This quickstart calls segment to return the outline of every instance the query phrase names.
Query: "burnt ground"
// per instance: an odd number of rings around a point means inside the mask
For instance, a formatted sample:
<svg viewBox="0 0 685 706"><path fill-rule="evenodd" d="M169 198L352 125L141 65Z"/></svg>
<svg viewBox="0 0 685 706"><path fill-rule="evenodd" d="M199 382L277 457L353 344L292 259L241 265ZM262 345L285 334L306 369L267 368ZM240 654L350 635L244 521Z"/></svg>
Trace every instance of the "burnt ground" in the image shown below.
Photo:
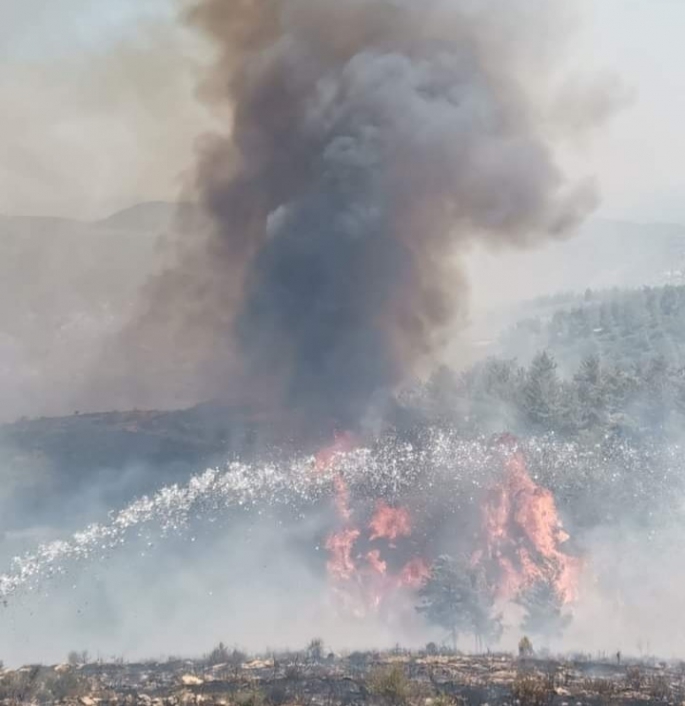
<svg viewBox="0 0 685 706"><path fill-rule="evenodd" d="M619 664L616 659L567 658L563 659L516 659L509 655L472 656L411 654L396 650L391 653L355 653L344 656L330 655L320 660L294 653L251 659L239 653L216 651L211 660L170 660L166 662L70 664L53 667L28 667L0 674L0 704L72 704L80 706L197 706L347 706L366 704L373 706L457 706L469 704L519 704L523 706L602 704L681 704L685 698L685 668L682 663L660 663L654 660ZM214 664L217 657L226 659Z"/></svg>

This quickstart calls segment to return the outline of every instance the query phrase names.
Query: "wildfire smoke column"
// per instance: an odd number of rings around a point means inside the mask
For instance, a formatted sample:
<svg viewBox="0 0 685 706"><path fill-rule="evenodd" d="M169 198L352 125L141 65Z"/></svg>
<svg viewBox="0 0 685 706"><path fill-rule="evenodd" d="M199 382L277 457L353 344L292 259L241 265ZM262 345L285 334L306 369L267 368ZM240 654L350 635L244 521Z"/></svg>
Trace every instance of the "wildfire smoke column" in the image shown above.
<svg viewBox="0 0 685 706"><path fill-rule="evenodd" d="M198 195L212 222L212 236L191 246L179 266L151 285L148 317L190 317L185 328L199 341L203 328L212 332L215 359L233 354L239 359L246 390L265 392L311 421L330 416L343 428L354 428L375 396L392 389L413 369L434 357L444 335L466 307L467 287L458 257L476 239L491 245L525 245L570 233L596 204L592 184L568 182L557 165L553 147L579 127L594 124L608 104L593 87L589 99L574 89L570 121L564 109L562 83L554 69L567 33L566 3L529 0L199 0L188 7L187 21L212 39L218 56L200 94L219 112L230 113L225 134L205 138L200 151L196 183Z"/></svg>

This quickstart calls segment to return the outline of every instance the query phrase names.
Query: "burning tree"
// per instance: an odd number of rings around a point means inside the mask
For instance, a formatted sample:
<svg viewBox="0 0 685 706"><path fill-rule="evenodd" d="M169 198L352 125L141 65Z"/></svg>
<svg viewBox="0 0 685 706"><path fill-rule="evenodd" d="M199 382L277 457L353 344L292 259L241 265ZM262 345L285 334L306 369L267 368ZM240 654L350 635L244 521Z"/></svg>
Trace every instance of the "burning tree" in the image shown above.
<svg viewBox="0 0 685 706"><path fill-rule="evenodd" d="M398 544L410 538L414 531L412 514L407 507L392 505L384 499L377 499L372 515L366 519L360 516L347 481L342 473L335 472L332 480L334 509L339 526L326 537L325 546L328 553L327 571L335 593L349 613L360 618L376 612L389 597L399 592L416 590L425 580L429 572L427 562L419 555L410 556L398 551ZM336 468L336 463L354 447L354 439L351 434L337 435L335 442L318 453L315 460L315 469L317 473Z"/></svg>
<svg viewBox="0 0 685 706"><path fill-rule="evenodd" d="M531 477L526 467L525 458L514 437L503 436L498 440L504 471L503 479L490 488L481 508L481 535L478 548L472 557L472 564L487 567L489 584L497 586L497 599L514 600L540 582L548 584L562 604L572 602L576 597L582 562L566 550L565 546L569 538L561 522L552 492L538 485Z"/></svg>
<svg viewBox="0 0 685 706"><path fill-rule="evenodd" d="M457 559L444 555L439 558L432 567L430 576L419 591L420 602L417 608L418 612L423 613L429 621L447 630L455 650L457 646L457 638L460 633L472 634L475 638L477 649L498 640L502 631L501 616L494 614L494 598L486 583L484 573L477 568L472 566L464 559Z"/></svg>
<svg viewBox="0 0 685 706"><path fill-rule="evenodd" d="M470 609L470 618L472 631L475 638L477 651L482 651L484 647L497 643L501 637L503 631L501 614L495 612L495 594L487 583L485 571L475 567L470 569L469 574L472 586Z"/></svg>
<svg viewBox="0 0 685 706"><path fill-rule="evenodd" d="M515 601L524 608L525 612L521 625L522 630L526 633L537 635L548 641L562 636L572 619L571 615L564 610L564 600L551 582L539 580L521 594Z"/></svg>
<svg viewBox="0 0 685 706"><path fill-rule="evenodd" d="M343 460L354 446L354 438L345 434L317 454L314 464L315 474L325 473L330 477L335 524L324 543L328 553L327 570L333 594L348 614L363 618L371 614L398 616L410 595L419 596L418 612L448 631L454 645L459 633L473 634L478 649L499 639L502 630L499 617L494 613L495 605L515 600L539 582L547 582L552 592L562 604L575 600L581 561L566 550L565 545L569 537L564 530L551 491L538 485L528 473L523 452L514 437L506 434L493 439L493 460L503 465L501 476L484 490L478 510L480 515L478 531L473 535L474 544L458 559L445 555L434 564L431 549L414 540L423 532L420 522L427 509L412 504L412 496L377 497L371 508L368 495L359 503L358 492L345 476Z"/></svg>

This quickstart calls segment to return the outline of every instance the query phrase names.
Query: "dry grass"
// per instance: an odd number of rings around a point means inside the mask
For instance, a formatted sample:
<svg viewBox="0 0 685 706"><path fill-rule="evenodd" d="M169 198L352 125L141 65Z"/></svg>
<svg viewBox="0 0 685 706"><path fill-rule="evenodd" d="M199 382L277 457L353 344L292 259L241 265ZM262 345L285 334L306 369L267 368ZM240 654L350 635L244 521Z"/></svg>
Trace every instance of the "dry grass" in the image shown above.
<svg viewBox="0 0 685 706"><path fill-rule="evenodd" d="M639 666L635 665L628 668L626 672L626 679L625 677L626 684L629 688L635 691L640 691L642 688L645 680L642 669Z"/></svg>
<svg viewBox="0 0 685 706"><path fill-rule="evenodd" d="M671 685L670 681L666 675L652 675L646 681L646 690L652 700L662 702L667 702L670 700L671 692Z"/></svg>
<svg viewBox="0 0 685 706"><path fill-rule="evenodd" d="M524 673L517 676L512 686L512 695L521 706L545 706L552 703L555 693L553 683L549 677L537 674Z"/></svg>
<svg viewBox="0 0 685 706"><path fill-rule="evenodd" d="M31 703L46 704L73 699L86 694L89 689L89 684L72 669L63 672L37 667L32 667L16 672L10 672L0 677L0 701L15 704Z"/></svg>
<svg viewBox="0 0 685 706"><path fill-rule="evenodd" d="M367 680L367 687L370 694L381 703L387 706L405 706L409 701L412 695L412 684L401 665L395 664L389 666L373 668Z"/></svg>
<svg viewBox="0 0 685 706"><path fill-rule="evenodd" d="M583 681L583 690L587 693L596 695L603 699L609 699L614 697L619 691L619 683L613 680L604 678L588 678Z"/></svg>

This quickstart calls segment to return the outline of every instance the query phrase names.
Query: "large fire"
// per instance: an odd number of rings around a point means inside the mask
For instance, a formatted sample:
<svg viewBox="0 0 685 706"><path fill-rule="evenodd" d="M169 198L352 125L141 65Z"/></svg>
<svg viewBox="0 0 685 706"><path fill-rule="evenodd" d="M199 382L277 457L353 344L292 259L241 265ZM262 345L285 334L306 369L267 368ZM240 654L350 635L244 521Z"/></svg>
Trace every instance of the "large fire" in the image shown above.
<svg viewBox="0 0 685 706"><path fill-rule="evenodd" d="M336 593L351 612L361 617L378 609L391 594L420 587L429 575L429 565L422 557L416 556L403 563L399 569L391 568L382 551L396 549L396 539L411 537L412 531L412 520L409 508L392 506L384 500L378 500L371 518L366 524L359 524L354 512L350 505L350 492L343 475L336 475L333 480L335 494L334 505L340 527L329 535L325 545L329 555L327 566L329 576ZM317 455L316 466L319 472L331 465L337 456L354 448L354 439L349 435L343 435Z"/></svg>
<svg viewBox="0 0 685 706"><path fill-rule="evenodd" d="M527 470L523 453L517 448L513 437L502 437L496 446L504 474L484 495L479 510L480 526L471 555L472 565L484 568L493 596L500 601L512 601L541 580L548 583L562 602L568 603L576 599L581 564L579 559L566 552L564 546L569 538L562 527L552 493L534 482ZM378 610L390 596L418 590L430 576L433 557L407 554L407 543L414 531L414 517L409 507L382 499L376 500L370 519L354 507L350 490L342 473L333 476L334 502L337 528L328 535L325 544L328 554L327 569L331 586L348 611L360 617ZM316 456L317 471L333 468L336 458L354 449L356 444L352 435L342 435ZM397 546L404 540L404 547Z"/></svg>
<svg viewBox="0 0 685 706"><path fill-rule="evenodd" d="M564 603L576 600L581 566L580 560L564 551L564 545L570 538L561 525L553 493L535 483L528 473L524 456L510 437L501 446L504 476L501 482L490 489L481 507L481 526L480 545L473 555L473 563L485 562L487 568L495 568L494 589L498 598L512 600L539 581L552 585L556 594Z"/></svg>
<svg viewBox="0 0 685 706"><path fill-rule="evenodd" d="M412 532L410 512L405 508L401 507L391 507L381 499L376 506L376 511L369 525L369 529L372 533L370 537L371 540L383 538L393 541L400 537L409 537Z"/></svg>

